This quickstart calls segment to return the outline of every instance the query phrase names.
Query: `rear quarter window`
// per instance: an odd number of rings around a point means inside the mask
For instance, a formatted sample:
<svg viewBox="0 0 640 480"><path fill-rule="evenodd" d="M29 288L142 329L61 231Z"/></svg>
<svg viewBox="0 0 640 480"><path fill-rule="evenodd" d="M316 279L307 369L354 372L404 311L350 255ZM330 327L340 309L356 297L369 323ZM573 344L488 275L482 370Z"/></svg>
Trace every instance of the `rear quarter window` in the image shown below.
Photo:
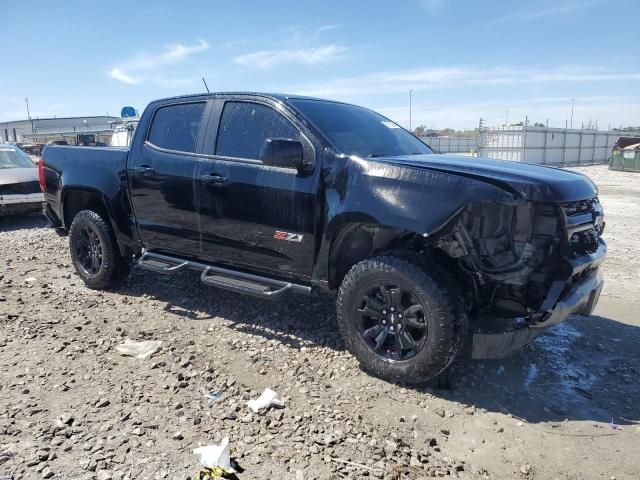
<svg viewBox="0 0 640 480"><path fill-rule="evenodd" d="M165 149L182 152L195 153L200 125L205 107L205 102L199 103L179 104L162 107L155 112L149 132L147 140L154 146Z"/></svg>

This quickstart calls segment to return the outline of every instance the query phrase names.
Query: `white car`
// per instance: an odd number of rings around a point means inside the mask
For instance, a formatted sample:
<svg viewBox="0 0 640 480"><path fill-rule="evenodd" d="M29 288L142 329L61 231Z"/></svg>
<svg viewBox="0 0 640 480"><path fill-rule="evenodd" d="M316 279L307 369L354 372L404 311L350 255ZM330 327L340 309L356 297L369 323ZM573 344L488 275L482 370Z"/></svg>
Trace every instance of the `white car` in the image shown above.
<svg viewBox="0 0 640 480"><path fill-rule="evenodd" d="M0 144L0 216L41 210L44 197L39 185L38 168L27 154L17 147L7 144Z"/></svg>

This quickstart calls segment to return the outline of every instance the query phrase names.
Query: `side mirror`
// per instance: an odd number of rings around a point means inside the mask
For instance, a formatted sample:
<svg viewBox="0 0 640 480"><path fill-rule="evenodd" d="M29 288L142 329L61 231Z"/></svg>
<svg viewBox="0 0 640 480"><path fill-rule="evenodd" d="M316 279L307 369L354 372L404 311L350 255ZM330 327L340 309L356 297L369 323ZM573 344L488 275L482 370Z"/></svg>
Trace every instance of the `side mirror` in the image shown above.
<svg viewBox="0 0 640 480"><path fill-rule="evenodd" d="M261 161L266 165L302 170L303 166L303 150L302 143L296 140L282 139L267 139L261 151Z"/></svg>

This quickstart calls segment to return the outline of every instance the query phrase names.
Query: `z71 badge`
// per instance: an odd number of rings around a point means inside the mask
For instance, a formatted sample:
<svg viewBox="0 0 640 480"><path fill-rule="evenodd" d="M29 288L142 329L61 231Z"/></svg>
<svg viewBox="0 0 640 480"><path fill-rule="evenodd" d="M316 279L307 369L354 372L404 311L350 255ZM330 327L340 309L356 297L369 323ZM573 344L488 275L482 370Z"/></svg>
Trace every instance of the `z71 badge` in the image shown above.
<svg viewBox="0 0 640 480"><path fill-rule="evenodd" d="M277 240L283 240L300 243L303 239L303 234L294 233L282 231L276 231L273 237Z"/></svg>

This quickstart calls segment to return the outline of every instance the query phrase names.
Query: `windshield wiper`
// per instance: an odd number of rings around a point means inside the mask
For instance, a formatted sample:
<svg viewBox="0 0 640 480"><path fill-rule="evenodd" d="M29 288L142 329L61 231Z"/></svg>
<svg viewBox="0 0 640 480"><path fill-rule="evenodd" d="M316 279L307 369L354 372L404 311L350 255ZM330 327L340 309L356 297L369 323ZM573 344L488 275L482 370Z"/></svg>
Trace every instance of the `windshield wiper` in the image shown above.
<svg viewBox="0 0 640 480"><path fill-rule="evenodd" d="M376 158L388 156L386 154L382 153L373 153L369 155L368 154L367 158Z"/></svg>

